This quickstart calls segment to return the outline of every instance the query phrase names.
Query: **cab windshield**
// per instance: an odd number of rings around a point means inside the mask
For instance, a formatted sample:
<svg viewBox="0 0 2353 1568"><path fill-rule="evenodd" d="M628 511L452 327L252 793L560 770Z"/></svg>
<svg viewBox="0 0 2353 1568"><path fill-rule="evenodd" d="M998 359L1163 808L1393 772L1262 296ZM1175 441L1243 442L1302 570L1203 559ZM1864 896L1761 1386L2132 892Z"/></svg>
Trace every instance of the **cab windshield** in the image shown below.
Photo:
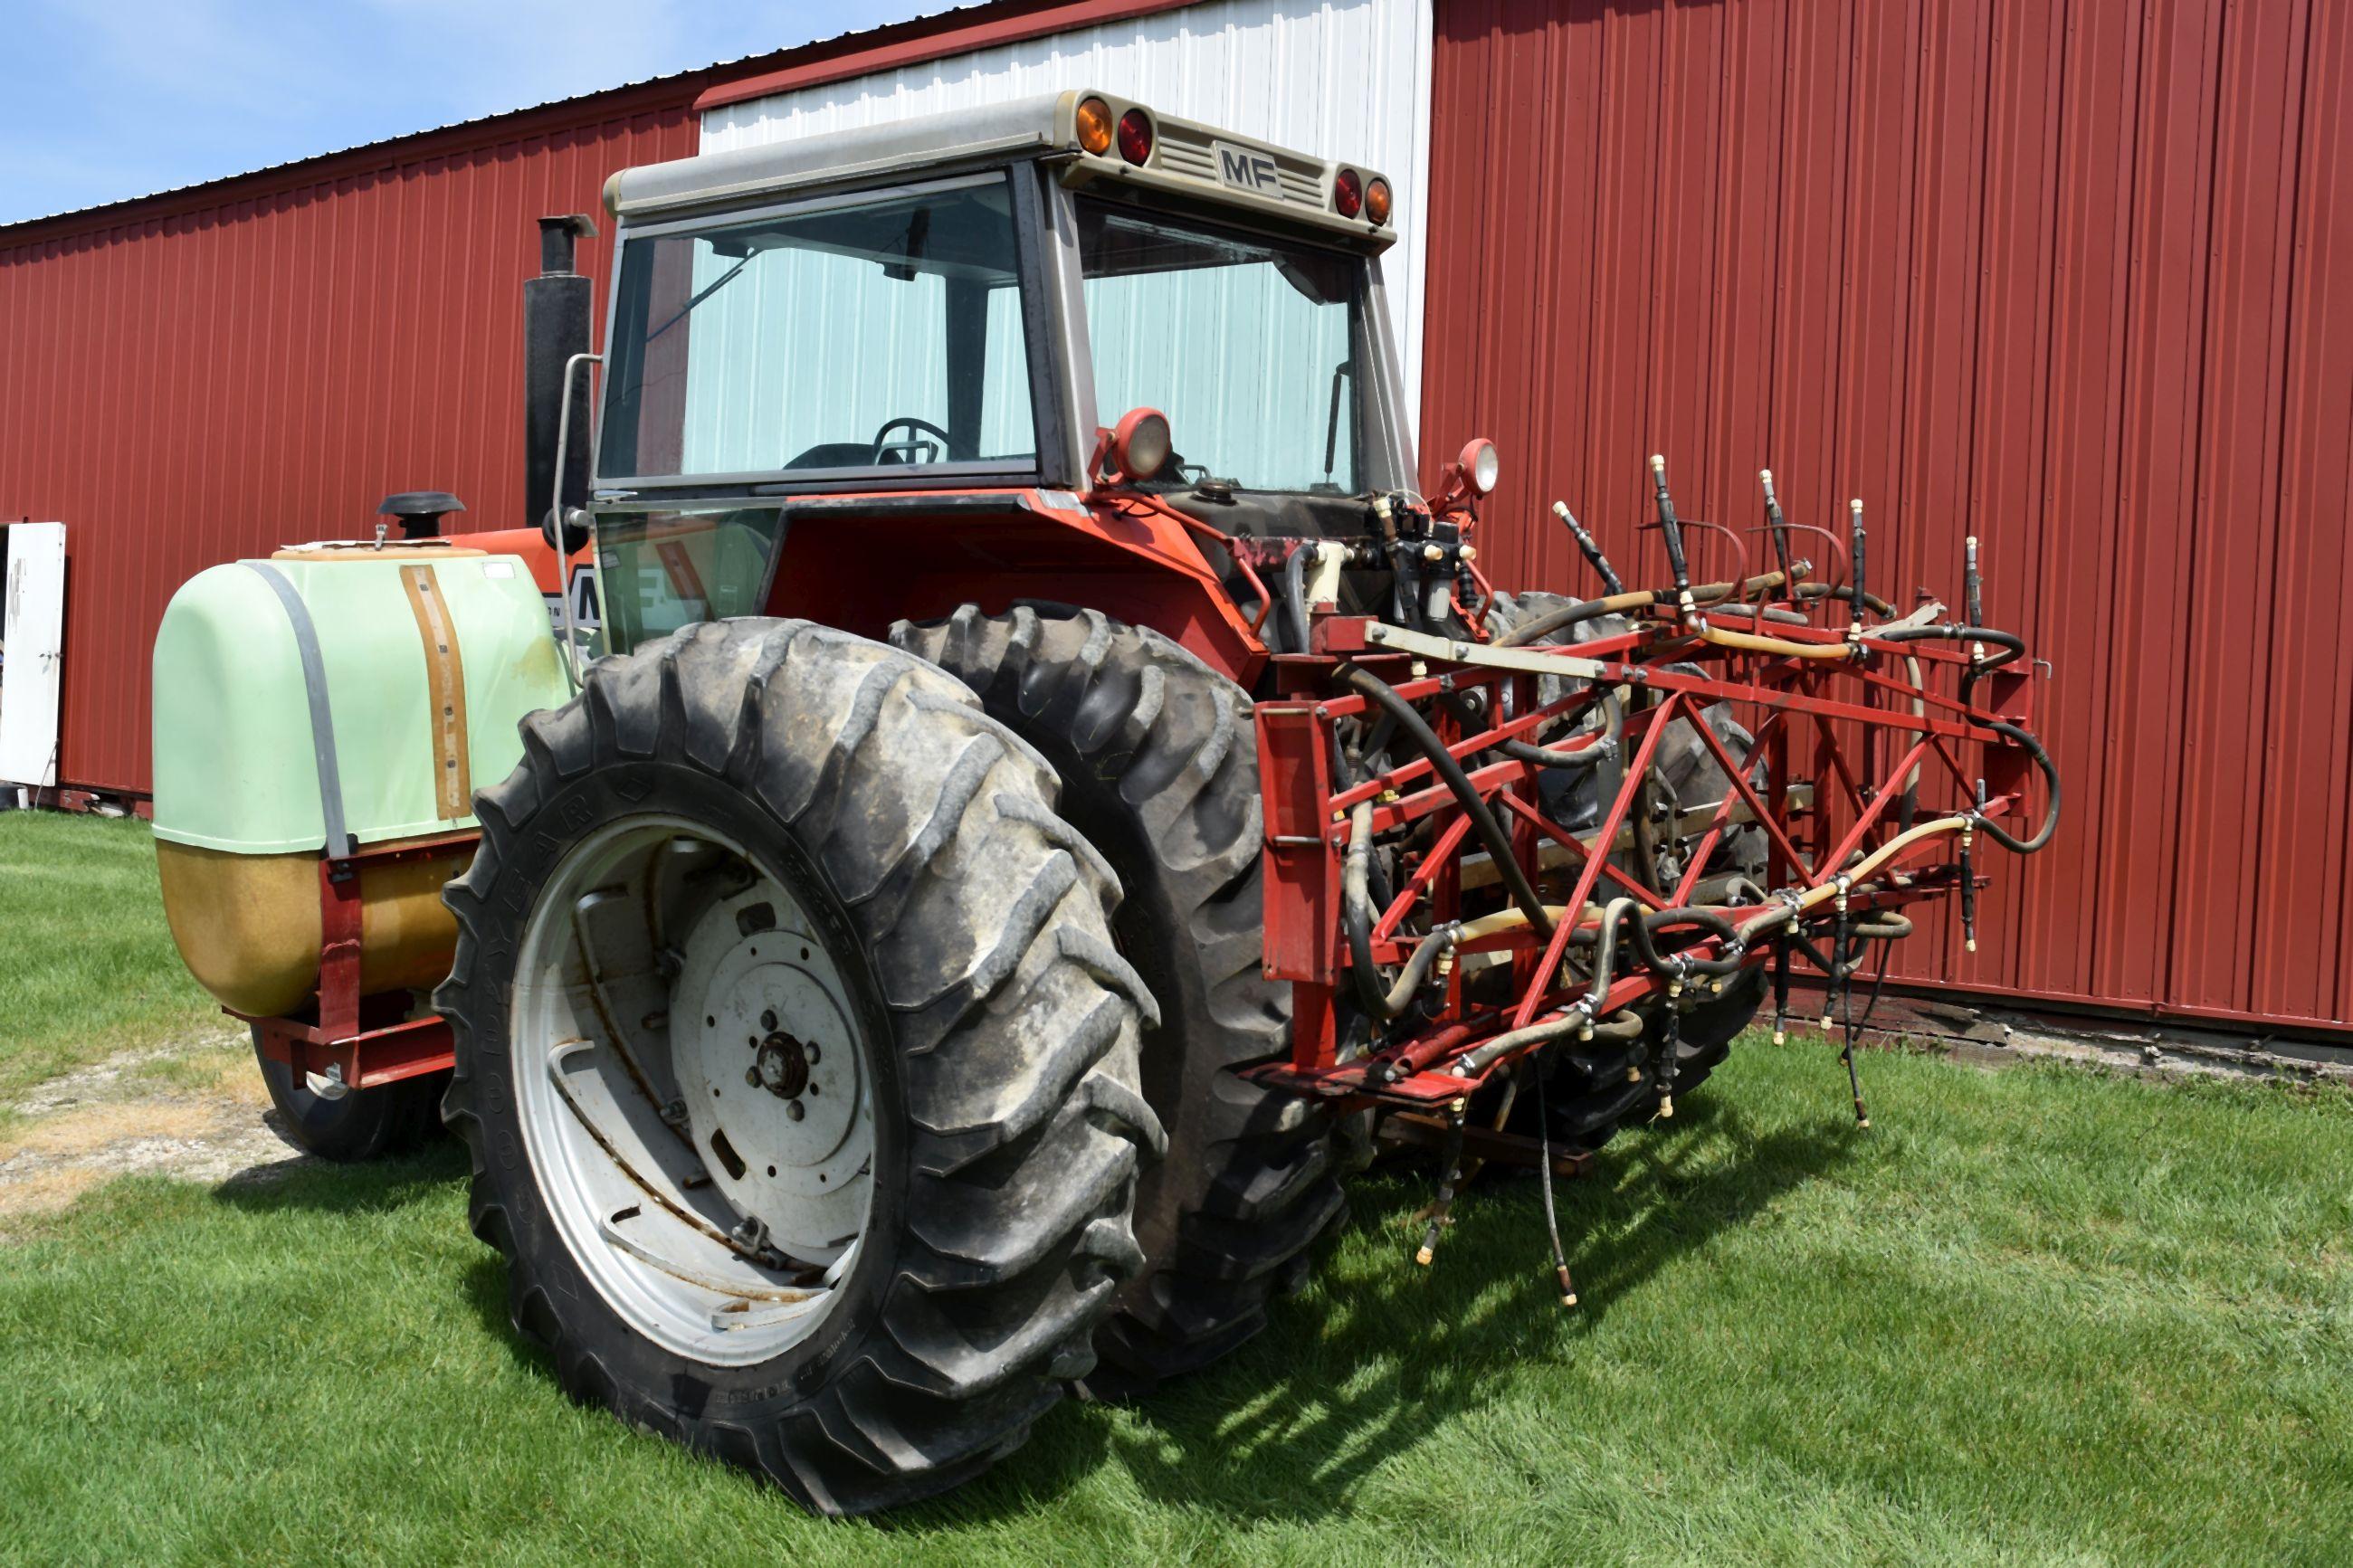
<svg viewBox="0 0 2353 1568"><path fill-rule="evenodd" d="M1182 485L1214 477L1250 489L1355 492L1361 490L1358 344L1363 342L1364 264L1342 253L1252 235L1186 217L1088 198L1079 202L1079 241L1098 419L1105 426L1137 405L1157 407L1170 419L1174 453L1165 481Z"/></svg>
<svg viewBox="0 0 2353 1568"><path fill-rule="evenodd" d="M716 226L630 237L620 268L598 470L603 479L655 479L920 468L976 473L1034 470L1036 442L1009 180L999 175L823 201Z"/></svg>

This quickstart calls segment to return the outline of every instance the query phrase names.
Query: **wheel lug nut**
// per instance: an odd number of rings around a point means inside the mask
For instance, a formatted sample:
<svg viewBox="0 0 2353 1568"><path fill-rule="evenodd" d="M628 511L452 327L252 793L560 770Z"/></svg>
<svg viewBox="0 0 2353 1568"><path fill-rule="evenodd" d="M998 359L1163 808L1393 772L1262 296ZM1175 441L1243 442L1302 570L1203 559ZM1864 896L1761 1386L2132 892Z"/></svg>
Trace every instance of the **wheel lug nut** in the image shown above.
<svg viewBox="0 0 2353 1568"><path fill-rule="evenodd" d="M760 1086L759 1075L756 1067L747 1068L745 1076L745 1081L747 1085L755 1088Z"/></svg>
<svg viewBox="0 0 2353 1568"><path fill-rule="evenodd" d="M787 1101L786 1111L788 1119L794 1121L800 1121L806 1116L806 1109L798 1100Z"/></svg>
<svg viewBox="0 0 2353 1568"><path fill-rule="evenodd" d="M805 1045L804 1053L807 1061L813 1066L821 1060L820 1047L815 1043Z"/></svg>

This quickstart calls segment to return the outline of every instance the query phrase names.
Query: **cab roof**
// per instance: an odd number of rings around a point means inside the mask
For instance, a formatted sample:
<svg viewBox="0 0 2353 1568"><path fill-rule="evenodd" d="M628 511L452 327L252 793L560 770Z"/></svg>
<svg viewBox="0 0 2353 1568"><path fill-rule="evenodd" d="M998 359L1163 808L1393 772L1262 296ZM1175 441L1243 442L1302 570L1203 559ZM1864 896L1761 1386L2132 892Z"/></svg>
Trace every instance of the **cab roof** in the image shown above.
<svg viewBox="0 0 2353 1568"><path fill-rule="evenodd" d="M1179 195L1295 226L1371 254L1387 249L1398 237L1392 226L1340 216L1334 200L1341 170L1354 170L1363 189L1386 176L1363 165L1324 159L1156 111L1117 95L1080 89L814 134L620 171L607 184L607 209L624 222L640 223L733 209L807 189L955 171L1038 157L1058 163L1062 184L1075 186L1102 183ZM1129 163L1115 144L1098 154L1086 152L1079 140L1077 107L1089 98L1103 100L1113 121L1135 109L1146 115L1154 132L1145 163Z"/></svg>

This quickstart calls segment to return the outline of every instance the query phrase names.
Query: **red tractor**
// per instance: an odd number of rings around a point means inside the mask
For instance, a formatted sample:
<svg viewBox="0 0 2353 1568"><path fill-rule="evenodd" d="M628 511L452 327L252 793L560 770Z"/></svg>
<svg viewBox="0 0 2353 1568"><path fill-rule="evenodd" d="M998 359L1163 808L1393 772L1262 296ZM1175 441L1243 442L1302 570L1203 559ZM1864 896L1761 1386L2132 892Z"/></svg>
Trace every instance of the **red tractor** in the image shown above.
<svg viewBox="0 0 2353 1568"><path fill-rule="evenodd" d="M1397 237L1388 180L1096 94L1071 92L625 171L607 187L617 256L603 355L567 354L549 527L596 550L606 647L569 701L522 721L521 765L476 796L480 849L445 892L459 934L436 1005L455 1055L444 1115L473 1152L472 1226L509 1260L513 1319L581 1398L768 1476L815 1510L863 1512L947 1489L1004 1458L1065 1392L1134 1393L1210 1363L1257 1331L1342 1208L1340 1176L1380 1143L1435 1148L1441 1178L1421 1260L1473 1161L1566 1171L1628 1125L1668 1119L1799 965L1837 1006L1922 900L1957 895L1969 920L1986 840L2030 852L2051 836L2059 786L2029 721L2022 644L1979 624L1972 544L1966 614L1894 607L1868 589L1861 502L1835 531L1784 521L1770 489L1754 535L1679 519L1655 458L1656 523L1672 581L1632 590L1563 509L1604 590L1589 600L1491 588L1476 544L1497 454L1475 441L1419 494L1380 260ZM602 363L591 474L577 468L591 361ZM1694 580L1700 529L1725 535L1721 580Z"/></svg>

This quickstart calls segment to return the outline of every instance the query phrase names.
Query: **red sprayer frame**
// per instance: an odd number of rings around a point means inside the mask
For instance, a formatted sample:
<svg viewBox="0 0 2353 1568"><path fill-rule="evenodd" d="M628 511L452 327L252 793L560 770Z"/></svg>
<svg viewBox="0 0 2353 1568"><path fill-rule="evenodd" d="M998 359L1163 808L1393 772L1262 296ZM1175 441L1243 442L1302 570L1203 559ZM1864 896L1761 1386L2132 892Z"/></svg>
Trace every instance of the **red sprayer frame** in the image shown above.
<svg viewBox="0 0 2353 1568"><path fill-rule="evenodd" d="M1258 706L1267 877L1265 973L1294 986L1292 1058L1258 1069L1261 1081L1353 1103L1428 1107L1459 1100L1535 1047L1473 1060L1482 1042L1565 1013L1587 987L1563 969L1571 940L1597 932L1596 896L1630 896L1641 910L1704 911L1730 923L1736 941L1704 929L1662 960L1612 980L1586 1020L1724 984L1695 971L1708 961L1761 966L1776 955L1767 931L1799 927L1818 908L1857 921L1981 881L1965 865L1984 824L2023 820L2031 774L2027 753L1989 721L2026 729L2031 682L2025 670L1994 667L1979 648L1885 639L1890 625L1855 631L1788 623L1790 600L1769 624L1754 605L1743 618L1769 635L1732 634L1662 602L1624 633L1583 643L1511 649L1518 668L1503 668L1487 643L1409 637L1373 620L1326 614L1315 621L1315 655L1284 657L1287 689L1330 689L1342 659L1384 678L1400 699L1491 716L1471 729L1432 708L1431 725L1457 762L1486 756L1466 777L1510 837L1514 858L1532 882L1567 889L1549 939L1530 921L1490 921L1451 948L1441 996L1414 1028L1343 1060L1336 1027L1349 950L1342 924L1342 879L1354 811L1369 804L1374 834L1426 820L1429 843L1372 927L1375 963L1393 966L1461 917L1465 872L1482 870L1472 816L1426 758L1417 757L1348 788L1333 777L1338 724L1368 712L1364 695L1274 700ZM1730 704L1756 738L1748 756L1734 758L1709 723L1690 724L1732 784L1712 812L1683 812L1680 833L1700 838L1677 887L1649 889L1596 846L1620 846L1645 767L1671 721L1716 702ZM1621 695L1630 700L1617 743L1625 772L1592 834L1569 834L1546 816L1536 797L1537 764L1504 756L1498 746L1573 721ZM1739 903L1694 901L1719 835L1754 822L1767 838L1770 897ZM1481 953L1502 953L1512 969L1509 1005L1467 1006L1458 964ZM1576 689L1541 706L1532 656L1556 662ZM1400 937L1401 923L1419 908L1425 935Z"/></svg>

